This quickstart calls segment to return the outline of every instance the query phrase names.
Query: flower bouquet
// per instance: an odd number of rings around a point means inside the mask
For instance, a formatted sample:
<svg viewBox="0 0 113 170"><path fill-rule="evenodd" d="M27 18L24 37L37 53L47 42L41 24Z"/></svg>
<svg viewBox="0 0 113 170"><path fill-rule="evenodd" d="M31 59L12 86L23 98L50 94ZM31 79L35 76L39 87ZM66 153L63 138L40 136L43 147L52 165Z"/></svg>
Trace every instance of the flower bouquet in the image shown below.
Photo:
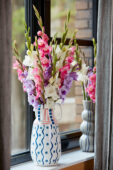
<svg viewBox="0 0 113 170"><path fill-rule="evenodd" d="M26 34L25 32L27 51L25 57L23 61L21 61L19 53L17 47L16 42L15 44L14 51L16 55L14 58L13 68L17 70L18 75L18 79L20 80L23 85L23 89L28 95L28 100L29 104L33 106L34 110L38 109L38 105L43 105L47 104L48 106L53 105L53 103L59 101L57 100L61 100L64 101L71 87L73 80L77 80L77 71L81 69L81 63L82 61L78 53L78 48L79 48L75 38L76 38L76 30L75 30L71 39L68 46L67 47L65 46L66 36L68 32L68 24L70 17L70 12L68 13L67 20L65 24L65 31L62 36L61 42L59 46L57 44L57 39L56 41L57 34L55 34L55 35L50 43L48 43L49 39L47 35L44 31L44 27L42 24L42 20L36 8L34 7L35 12L38 19L39 27L40 25L41 30L37 32L38 37L38 39L36 35L35 39L35 43L31 44L31 38L29 35L30 29L27 30L27 26L25 26L26 28ZM74 47L72 44L74 40Z"/></svg>

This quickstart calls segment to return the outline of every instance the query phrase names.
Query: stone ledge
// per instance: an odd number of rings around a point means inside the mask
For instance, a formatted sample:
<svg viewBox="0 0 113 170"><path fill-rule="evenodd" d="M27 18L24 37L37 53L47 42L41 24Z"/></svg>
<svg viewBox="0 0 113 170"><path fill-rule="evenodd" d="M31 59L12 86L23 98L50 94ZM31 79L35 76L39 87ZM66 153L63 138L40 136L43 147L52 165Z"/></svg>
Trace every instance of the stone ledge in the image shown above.
<svg viewBox="0 0 113 170"><path fill-rule="evenodd" d="M70 151L64 153L60 159L59 164L57 166L47 167L41 167L37 166L32 162L31 161L29 162L18 165L11 167L11 169L9 170L62 170L67 167L68 167L67 169L74 165L80 164L81 161L81 163L83 162L87 162L85 161L92 160L94 157L94 153L91 153L83 152L79 149Z"/></svg>

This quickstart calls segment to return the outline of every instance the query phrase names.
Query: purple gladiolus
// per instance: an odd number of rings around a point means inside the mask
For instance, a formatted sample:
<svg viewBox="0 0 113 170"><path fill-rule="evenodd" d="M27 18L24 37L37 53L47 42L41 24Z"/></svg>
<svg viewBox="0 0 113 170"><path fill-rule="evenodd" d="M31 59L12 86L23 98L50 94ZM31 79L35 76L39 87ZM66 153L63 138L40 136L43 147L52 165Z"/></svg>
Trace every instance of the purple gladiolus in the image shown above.
<svg viewBox="0 0 113 170"><path fill-rule="evenodd" d="M67 86L67 89L71 88L72 82L73 82L73 78L68 76L68 77L65 78L64 83L63 83L66 88Z"/></svg>
<svg viewBox="0 0 113 170"><path fill-rule="evenodd" d="M29 104L33 106L35 101L35 96L33 94L31 95L28 94L28 100Z"/></svg>
<svg viewBox="0 0 113 170"><path fill-rule="evenodd" d="M28 94L32 94L35 87L34 82L31 80L27 80L23 82L25 83L23 84L24 88L24 89Z"/></svg>
<svg viewBox="0 0 113 170"><path fill-rule="evenodd" d="M76 72L72 72L68 74L70 75L69 76L73 78L73 80L75 80L76 81L78 76Z"/></svg>
<svg viewBox="0 0 113 170"><path fill-rule="evenodd" d="M75 71L80 70L80 68L79 64L77 64L72 68L75 69L77 70Z"/></svg>
<svg viewBox="0 0 113 170"><path fill-rule="evenodd" d="M44 85L47 86L49 82L49 80L51 76L52 71L52 67L50 65L47 69L46 71L45 69L44 76Z"/></svg>
<svg viewBox="0 0 113 170"><path fill-rule="evenodd" d="M28 74L28 73L25 69L24 72L23 72L19 75L23 78L21 78L21 82L24 83L24 80L25 82Z"/></svg>
<svg viewBox="0 0 113 170"><path fill-rule="evenodd" d="M39 104L38 100L35 99L34 102L33 106L36 110L37 109Z"/></svg>
<svg viewBox="0 0 113 170"><path fill-rule="evenodd" d="M36 100L36 95L35 97L32 93L32 95L28 94L28 101L30 105L32 105L36 110L38 107L39 103L37 99Z"/></svg>
<svg viewBox="0 0 113 170"><path fill-rule="evenodd" d="M67 90L65 86L62 86L59 91L60 98L64 101L67 93Z"/></svg>
<svg viewBox="0 0 113 170"><path fill-rule="evenodd" d="M90 77L93 73L93 69L90 67L89 66L88 73L88 77Z"/></svg>
<svg viewBox="0 0 113 170"><path fill-rule="evenodd" d="M59 90L59 94L61 99L64 101L64 99L65 99L67 94L68 94L70 89L72 85L73 80L77 80L77 73L76 72L72 72L70 73L66 76L64 80L63 85Z"/></svg>

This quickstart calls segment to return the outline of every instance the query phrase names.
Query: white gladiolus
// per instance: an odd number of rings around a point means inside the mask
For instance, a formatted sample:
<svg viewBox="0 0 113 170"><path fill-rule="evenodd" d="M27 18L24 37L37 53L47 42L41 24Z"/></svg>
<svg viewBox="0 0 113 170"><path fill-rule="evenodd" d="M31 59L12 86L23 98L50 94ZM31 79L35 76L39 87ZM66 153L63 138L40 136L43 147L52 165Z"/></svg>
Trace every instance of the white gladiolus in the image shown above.
<svg viewBox="0 0 113 170"><path fill-rule="evenodd" d="M54 85L56 88L60 86L61 80L59 77L58 79L59 73L58 71L55 76L56 77L51 77L49 81L50 85L51 83L53 87Z"/></svg>
<svg viewBox="0 0 113 170"><path fill-rule="evenodd" d="M86 82L84 81L88 80L88 74L87 76L88 69L89 67L85 65L87 64L82 64L82 66L81 70L77 72L78 77L77 80L79 81Z"/></svg>
<svg viewBox="0 0 113 170"><path fill-rule="evenodd" d="M23 60L23 64L26 66L33 67L34 66L34 62L35 56L37 53L36 51L32 51L30 55L30 53L31 52L27 51L28 55L25 55L25 59Z"/></svg>
<svg viewBox="0 0 113 170"><path fill-rule="evenodd" d="M59 52L58 55L59 61L57 61L56 66L56 71L57 71L63 66L63 62L65 58L66 52Z"/></svg>
<svg viewBox="0 0 113 170"><path fill-rule="evenodd" d="M31 66L31 68L34 64L34 61L32 57L30 56L25 55L25 59L23 60L23 64L26 66Z"/></svg>
<svg viewBox="0 0 113 170"><path fill-rule="evenodd" d="M34 80L33 72L33 68L30 68L29 66L28 73L27 80Z"/></svg>
<svg viewBox="0 0 113 170"><path fill-rule="evenodd" d="M58 99L59 97L57 93L56 87L49 84L49 85L45 87L45 98L51 97L54 101Z"/></svg>

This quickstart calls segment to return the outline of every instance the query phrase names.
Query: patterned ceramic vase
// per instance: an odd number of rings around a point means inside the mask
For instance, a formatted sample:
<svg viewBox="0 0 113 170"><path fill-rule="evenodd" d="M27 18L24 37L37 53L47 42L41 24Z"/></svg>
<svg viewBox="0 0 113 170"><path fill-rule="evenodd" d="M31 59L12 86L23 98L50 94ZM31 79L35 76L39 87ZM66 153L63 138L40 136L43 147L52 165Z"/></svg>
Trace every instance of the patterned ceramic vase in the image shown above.
<svg viewBox="0 0 113 170"><path fill-rule="evenodd" d="M59 129L54 116L53 109L43 108L43 106L39 106L36 114L36 118L33 124L31 139L31 155L32 159L37 165L42 166L50 166L55 165L57 164L59 159L61 155L61 142L60 140Z"/></svg>
<svg viewBox="0 0 113 170"><path fill-rule="evenodd" d="M90 101L85 101L84 99L83 104L84 109L82 113L82 117L83 121L80 127L81 133L82 131L82 136L80 138L80 148L83 150L81 151L88 152L94 152L94 122L95 118L94 113L94 107L95 107L94 103L93 103Z"/></svg>

